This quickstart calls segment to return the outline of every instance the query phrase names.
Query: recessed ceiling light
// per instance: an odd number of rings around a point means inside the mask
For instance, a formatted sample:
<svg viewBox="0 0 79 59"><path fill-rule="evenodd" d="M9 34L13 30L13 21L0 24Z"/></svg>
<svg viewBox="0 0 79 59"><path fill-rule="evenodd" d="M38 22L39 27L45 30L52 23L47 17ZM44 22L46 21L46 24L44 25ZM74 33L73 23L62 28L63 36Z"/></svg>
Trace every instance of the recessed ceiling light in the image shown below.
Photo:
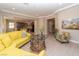
<svg viewBox="0 0 79 59"><path fill-rule="evenodd" d="M59 5L62 5L64 3L59 3Z"/></svg>
<svg viewBox="0 0 79 59"><path fill-rule="evenodd" d="M15 8L12 8L12 10L15 10Z"/></svg>

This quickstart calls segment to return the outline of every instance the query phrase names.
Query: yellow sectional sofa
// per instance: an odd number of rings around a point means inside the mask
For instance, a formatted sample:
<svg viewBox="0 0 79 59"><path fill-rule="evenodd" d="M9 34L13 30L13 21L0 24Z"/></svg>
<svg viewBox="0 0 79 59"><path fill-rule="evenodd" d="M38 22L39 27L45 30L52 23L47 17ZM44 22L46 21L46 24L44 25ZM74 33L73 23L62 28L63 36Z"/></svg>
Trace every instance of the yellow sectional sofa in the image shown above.
<svg viewBox="0 0 79 59"><path fill-rule="evenodd" d="M25 51L19 48L20 47L26 43L30 41L31 35L28 33L26 33L26 37L22 38L22 31L16 31L12 32L0 34L0 56L44 56L45 55L44 51L45 53L45 50L42 50L39 54L35 54L31 52Z"/></svg>

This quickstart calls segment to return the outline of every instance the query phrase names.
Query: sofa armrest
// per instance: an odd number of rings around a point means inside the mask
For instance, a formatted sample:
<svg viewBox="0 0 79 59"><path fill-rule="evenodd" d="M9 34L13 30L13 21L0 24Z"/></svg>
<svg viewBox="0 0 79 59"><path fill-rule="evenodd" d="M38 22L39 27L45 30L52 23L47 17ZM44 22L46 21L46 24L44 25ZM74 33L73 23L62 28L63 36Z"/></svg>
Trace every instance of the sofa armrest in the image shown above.
<svg viewBox="0 0 79 59"><path fill-rule="evenodd" d="M24 38L18 39L13 42L11 46L16 47L18 47L24 44L25 43L26 43L30 40L29 37Z"/></svg>

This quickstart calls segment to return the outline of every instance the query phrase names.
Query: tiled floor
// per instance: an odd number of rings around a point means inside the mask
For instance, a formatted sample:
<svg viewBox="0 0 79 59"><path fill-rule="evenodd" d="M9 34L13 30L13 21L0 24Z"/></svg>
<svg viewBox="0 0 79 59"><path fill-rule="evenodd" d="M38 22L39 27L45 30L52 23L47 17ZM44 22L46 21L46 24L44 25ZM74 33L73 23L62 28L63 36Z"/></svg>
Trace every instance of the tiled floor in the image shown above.
<svg viewBox="0 0 79 59"><path fill-rule="evenodd" d="M72 42L68 43L62 44L56 40L55 39L54 37L50 35L46 40L45 44L46 42L46 52L47 56L79 56L79 44L71 43ZM26 51L30 51L30 44L29 43L27 44L26 45L21 48Z"/></svg>

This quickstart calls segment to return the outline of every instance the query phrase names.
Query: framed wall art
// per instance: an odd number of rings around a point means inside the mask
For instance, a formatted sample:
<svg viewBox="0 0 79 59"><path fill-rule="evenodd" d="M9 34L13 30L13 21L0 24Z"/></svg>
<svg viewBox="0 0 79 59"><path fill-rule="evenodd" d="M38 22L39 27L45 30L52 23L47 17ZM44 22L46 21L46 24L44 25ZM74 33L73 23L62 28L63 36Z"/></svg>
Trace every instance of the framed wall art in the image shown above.
<svg viewBox="0 0 79 59"><path fill-rule="evenodd" d="M65 29L74 29L79 30L79 18L75 18L75 19L63 20L62 23L62 28Z"/></svg>

